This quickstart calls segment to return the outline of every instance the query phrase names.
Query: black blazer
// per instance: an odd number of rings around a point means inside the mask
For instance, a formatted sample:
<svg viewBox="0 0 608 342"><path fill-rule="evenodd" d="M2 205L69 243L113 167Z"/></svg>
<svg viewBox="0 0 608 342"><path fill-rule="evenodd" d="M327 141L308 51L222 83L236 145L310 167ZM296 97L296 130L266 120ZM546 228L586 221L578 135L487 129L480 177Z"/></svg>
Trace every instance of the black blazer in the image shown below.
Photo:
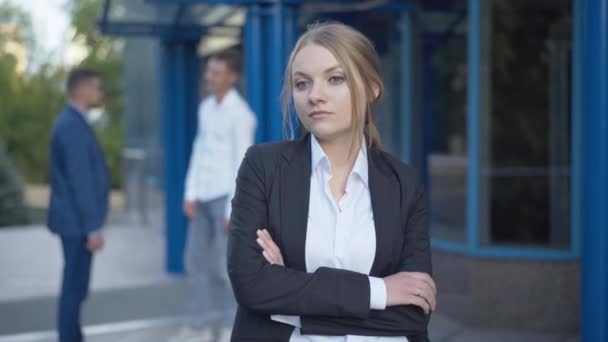
<svg viewBox="0 0 608 342"><path fill-rule="evenodd" d="M368 275L341 269L321 267L314 273L306 273L305 250L311 171L310 135L298 141L262 144L249 147L238 173L235 196L232 201L228 250L228 271L238 306L232 334L232 341L288 341L294 327L270 320L271 314L301 315L302 334L330 335L407 336L411 342L428 341L427 328L429 317L418 307L410 305L389 307L385 310L370 310L370 292ZM413 169L383 151L369 148L368 152L369 184L375 224L377 249L370 276L383 277L402 271L413 271L431 274L431 260L424 194ZM264 258L256 241L256 229L267 228L283 255L285 267L269 264Z"/></svg>

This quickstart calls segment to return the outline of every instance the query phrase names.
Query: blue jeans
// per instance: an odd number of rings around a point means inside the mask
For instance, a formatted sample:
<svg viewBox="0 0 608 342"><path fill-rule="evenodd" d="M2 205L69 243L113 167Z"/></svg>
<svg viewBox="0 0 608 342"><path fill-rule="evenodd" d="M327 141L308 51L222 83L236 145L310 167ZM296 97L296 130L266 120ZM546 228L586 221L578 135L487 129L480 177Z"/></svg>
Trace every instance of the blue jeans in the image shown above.
<svg viewBox="0 0 608 342"><path fill-rule="evenodd" d="M80 321L81 304L87 297L89 286L92 258L92 254L86 247L86 237L69 237L61 236L64 261L63 277L58 312L59 318L58 322L59 342L82 342L83 338Z"/></svg>
<svg viewBox="0 0 608 342"><path fill-rule="evenodd" d="M232 296L227 271L227 235L224 231L225 209L227 195L205 202L196 202L196 218L190 222L188 233L186 249L186 268L188 275L191 292L191 313L196 320L191 324L197 328L203 325L202 320L206 311L225 311Z"/></svg>

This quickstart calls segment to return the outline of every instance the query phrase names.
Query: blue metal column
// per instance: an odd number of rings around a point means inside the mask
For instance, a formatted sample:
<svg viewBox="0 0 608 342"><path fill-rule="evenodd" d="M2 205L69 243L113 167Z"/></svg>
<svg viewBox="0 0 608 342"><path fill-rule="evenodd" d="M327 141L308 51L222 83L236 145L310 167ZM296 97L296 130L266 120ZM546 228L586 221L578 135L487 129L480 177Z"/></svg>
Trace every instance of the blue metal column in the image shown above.
<svg viewBox="0 0 608 342"><path fill-rule="evenodd" d="M584 16L586 20L584 58L584 117L583 150L578 152L583 154L583 238L582 261L582 306L581 310L582 338L583 342L608 341L608 0L587 0Z"/></svg>
<svg viewBox="0 0 608 342"><path fill-rule="evenodd" d="M282 1L278 1L272 6L270 26L271 33L268 37L270 40L269 57L268 80L270 85L268 103L268 139L271 141L277 141L282 140L282 116L280 96L283 82L283 77L285 62L287 57L285 37L286 26L285 25L286 20L285 16L286 8Z"/></svg>
<svg viewBox="0 0 608 342"><path fill-rule="evenodd" d="M187 221L182 211L185 178L188 166L192 142L196 129L196 113L198 94L198 79L199 71L196 53L196 41L167 41L162 43L160 68L161 80L161 103L163 130L163 147L165 171L164 180L165 199L166 249L167 271L171 273L180 273L184 272L183 255L185 246Z"/></svg>
<svg viewBox="0 0 608 342"><path fill-rule="evenodd" d="M401 142L403 146L401 156L402 160L411 165L413 161L413 137L412 133L414 105L413 86L414 80L413 69L414 71L412 49L414 38L412 30L412 11L403 11L401 14L400 26L401 34L401 47L403 72L402 76L401 97L403 111L401 121L400 133L402 137Z"/></svg>
<svg viewBox="0 0 608 342"><path fill-rule="evenodd" d="M257 118L258 124L255 138L256 142L261 142L266 140L266 108L263 97L264 91L263 85L267 82L263 77L265 64L264 61L266 49L263 43L264 33L263 35L264 13L260 5L253 5L248 8L245 26L245 53L247 89L247 100Z"/></svg>
<svg viewBox="0 0 608 342"><path fill-rule="evenodd" d="M249 7L245 31L245 41L247 68L248 100L258 119L258 128L256 138L256 142L267 141L277 141L283 139L281 107L280 95L283 82L283 75L285 66L296 37L296 9L299 2L293 0L287 1L283 0L270 3L262 1Z"/></svg>
<svg viewBox="0 0 608 342"><path fill-rule="evenodd" d="M479 244L480 186L481 175L480 170L481 157L480 134L481 115L480 111L481 85L481 24L481 0L468 0L468 7L467 72L468 77L467 96L467 144L468 148L467 189L467 248L470 250L476 250Z"/></svg>

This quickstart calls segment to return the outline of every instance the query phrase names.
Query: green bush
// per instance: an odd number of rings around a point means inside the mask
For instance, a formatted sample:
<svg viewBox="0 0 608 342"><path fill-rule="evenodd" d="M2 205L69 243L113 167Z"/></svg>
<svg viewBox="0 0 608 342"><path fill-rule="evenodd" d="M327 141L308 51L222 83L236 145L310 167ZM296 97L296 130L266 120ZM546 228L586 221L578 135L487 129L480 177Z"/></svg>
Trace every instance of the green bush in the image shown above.
<svg viewBox="0 0 608 342"><path fill-rule="evenodd" d="M23 183L22 179L17 174L14 166L7 154L3 144L0 143L0 227L5 226L23 225L29 223L28 213L27 208L24 202Z"/></svg>

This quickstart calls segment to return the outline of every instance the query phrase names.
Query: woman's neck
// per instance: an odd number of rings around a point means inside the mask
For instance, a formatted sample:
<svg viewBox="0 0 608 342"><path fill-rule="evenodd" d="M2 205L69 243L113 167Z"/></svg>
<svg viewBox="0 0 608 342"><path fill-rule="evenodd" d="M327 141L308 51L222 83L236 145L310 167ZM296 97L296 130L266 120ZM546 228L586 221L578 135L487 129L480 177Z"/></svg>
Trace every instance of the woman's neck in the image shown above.
<svg viewBox="0 0 608 342"><path fill-rule="evenodd" d="M355 142L353 146L353 139L352 135L344 135L346 136L325 140L318 140L321 147L328 158L332 167L332 171L350 171L352 168L358 154L362 138Z"/></svg>

